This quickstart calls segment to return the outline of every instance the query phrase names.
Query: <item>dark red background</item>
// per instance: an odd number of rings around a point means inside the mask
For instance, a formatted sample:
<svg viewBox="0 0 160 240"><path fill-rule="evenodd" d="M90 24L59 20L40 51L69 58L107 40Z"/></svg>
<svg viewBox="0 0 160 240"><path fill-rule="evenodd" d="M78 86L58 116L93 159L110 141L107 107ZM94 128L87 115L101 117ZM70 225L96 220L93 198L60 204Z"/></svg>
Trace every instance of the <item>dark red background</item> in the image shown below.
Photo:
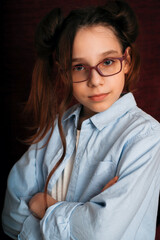
<svg viewBox="0 0 160 240"><path fill-rule="evenodd" d="M105 3L105 1L87 0L89 1L81 0L45 0L1 0L0 4L1 10L0 22L1 26L1 38L0 43L1 49L0 53L2 62L1 63L1 82L0 86L1 106L1 147L1 205L3 205L4 194L6 186L6 181L8 173L13 164L17 161L27 148L27 147L20 142L19 139L23 139L28 133L25 128L28 122L23 117L22 111L28 96L30 88L32 71L34 64L35 57L34 48L34 34L38 21L49 11L55 7L61 7L66 15L72 8L94 4ZM160 36L160 0L128 0L128 1L134 9L138 16L140 28L140 35L138 39L138 44L141 55L142 61L140 80L137 91L135 95L138 105L145 111L150 114L160 122ZM1 239L10 239L2 235Z"/></svg>

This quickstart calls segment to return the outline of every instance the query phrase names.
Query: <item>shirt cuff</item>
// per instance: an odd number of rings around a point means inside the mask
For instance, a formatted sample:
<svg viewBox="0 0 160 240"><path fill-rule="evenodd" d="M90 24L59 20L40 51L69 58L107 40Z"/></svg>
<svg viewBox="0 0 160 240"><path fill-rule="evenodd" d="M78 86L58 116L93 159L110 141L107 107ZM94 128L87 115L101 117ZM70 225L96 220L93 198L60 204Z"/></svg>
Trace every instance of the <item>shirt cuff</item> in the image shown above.
<svg viewBox="0 0 160 240"><path fill-rule="evenodd" d="M28 216L24 223L21 231L19 235L18 236L18 240L42 240L42 236L40 230L40 221L31 214L31 215Z"/></svg>
<svg viewBox="0 0 160 240"><path fill-rule="evenodd" d="M52 239L54 235L54 239L68 240L71 236L70 229L70 218L74 210L77 206L82 205L82 203L74 202L69 202L63 201L65 202L59 202L48 208L45 215L41 221L40 222L41 230L43 237L43 239L47 240L48 239Z"/></svg>

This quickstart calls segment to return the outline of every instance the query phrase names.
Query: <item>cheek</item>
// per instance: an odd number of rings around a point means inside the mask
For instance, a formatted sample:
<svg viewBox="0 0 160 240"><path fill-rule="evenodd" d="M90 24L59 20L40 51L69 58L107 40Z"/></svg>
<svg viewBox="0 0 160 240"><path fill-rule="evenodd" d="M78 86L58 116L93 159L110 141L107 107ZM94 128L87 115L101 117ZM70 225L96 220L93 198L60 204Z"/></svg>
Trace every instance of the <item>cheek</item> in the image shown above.
<svg viewBox="0 0 160 240"><path fill-rule="evenodd" d="M118 74L113 77L115 78L110 81L111 87L112 89L118 92L122 90L123 90L125 83L125 76L123 72L122 72Z"/></svg>
<svg viewBox="0 0 160 240"><path fill-rule="evenodd" d="M78 92L77 89L78 88L73 85L73 95L75 98Z"/></svg>
<svg viewBox="0 0 160 240"><path fill-rule="evenodd" d="M76 85L73 86L73 95L77 100L83 96L84 91L81 87L76 84Z"/></svg>

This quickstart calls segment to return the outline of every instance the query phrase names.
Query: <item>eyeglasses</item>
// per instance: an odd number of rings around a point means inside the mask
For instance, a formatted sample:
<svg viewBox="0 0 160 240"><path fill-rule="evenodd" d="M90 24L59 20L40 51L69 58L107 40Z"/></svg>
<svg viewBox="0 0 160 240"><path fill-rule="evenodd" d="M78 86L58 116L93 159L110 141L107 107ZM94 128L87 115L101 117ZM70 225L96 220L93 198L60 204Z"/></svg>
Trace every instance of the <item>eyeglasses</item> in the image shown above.
<svg viewBox="0 0 160 240"><path fill-rule="evenodd" d="M94 69L103 77L107 77L115 75L121 72L122 68L122 63L123 61L126 57L126 51L123 56L118 58L107 58L100 62L95 66L90 66L82 64L78 64L72 67L72 77L73 83L79 83L84 82L89 80L91 76L91 72L93 68Z"/></svg>

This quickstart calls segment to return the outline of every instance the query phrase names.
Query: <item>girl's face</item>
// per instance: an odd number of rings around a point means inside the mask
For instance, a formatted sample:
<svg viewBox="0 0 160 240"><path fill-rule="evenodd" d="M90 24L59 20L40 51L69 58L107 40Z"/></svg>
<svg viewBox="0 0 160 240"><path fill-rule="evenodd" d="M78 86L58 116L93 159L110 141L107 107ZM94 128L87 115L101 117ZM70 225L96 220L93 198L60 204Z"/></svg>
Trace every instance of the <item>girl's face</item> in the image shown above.
<svg viewBox="0 0 160 240"><path fill-rule="evenodd" d="M130 60L129 51L129 47L126 50L127 57L122 63L122 71L117 74L112 76L106 77L101 76L95 69L92 69L90 77L88 81L77 83L73 83L73 94L76 99L84 106L83 111L84 116L90 117L96 113L105 111L107 109L119 98L123 90L125 81L125 75L129 70L129 64ZM122 50L119 41L114 33L111 28L97 25L99 26L95 26L83 28L78 31L75 37L73 45L72 66L81 65L95 66L100 62L107 58L112 58L122 57ZM81 69L77 68L78 72Z"/></svg>

